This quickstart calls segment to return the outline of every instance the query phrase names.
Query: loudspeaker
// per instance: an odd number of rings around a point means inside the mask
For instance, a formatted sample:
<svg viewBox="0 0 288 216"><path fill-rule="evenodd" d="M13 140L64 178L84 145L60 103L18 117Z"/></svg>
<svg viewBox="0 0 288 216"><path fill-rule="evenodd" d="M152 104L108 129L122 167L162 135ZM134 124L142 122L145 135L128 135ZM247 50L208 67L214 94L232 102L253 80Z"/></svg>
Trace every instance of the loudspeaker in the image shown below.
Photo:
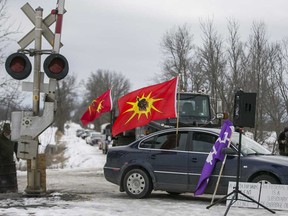
<svg viewBox="0 0 288 216"><path fill-rule="evenodd" d="M244 127L248 127L253 128L255 125L255 121L256 101L256 93L244 93L243 91L239 91L235 94L234 105L233 122L234 126Z"/></svg>

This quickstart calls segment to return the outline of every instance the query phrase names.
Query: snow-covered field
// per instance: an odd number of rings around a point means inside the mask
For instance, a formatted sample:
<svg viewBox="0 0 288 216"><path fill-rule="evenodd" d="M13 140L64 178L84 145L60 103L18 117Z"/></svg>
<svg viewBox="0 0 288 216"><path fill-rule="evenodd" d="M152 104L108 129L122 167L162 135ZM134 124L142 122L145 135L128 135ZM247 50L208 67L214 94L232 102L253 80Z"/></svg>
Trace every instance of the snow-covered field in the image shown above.
<svg viewBox="0 0 288 216"><path fill-rule="evenodd" d="M87 145L84 140L76 137L75 132L79 125L71 124L69 128L65 133L61 141L66 143L65 157L68 159L65 161L62 169L47 169L47 191L49 191L49 195L36 198L23 196L26 183L26 171L17 171L19 194L0 194L0 216L52 216L57 215L66 216L111 216L136 216L140 215L167 216L174 216L178 215L185 216L191 215L196 216L203 216L210 215L212 216L223 215L227 207L224 204L213 206L209 209L205 209L210 204L210 200L202 199L195 199L192 194L186 194L177 198L169 196L165 193L159 192L153 192L150 198L138 200L131 199L124 193L120 193L117 186L105 181L103 174L103 168L106 157L96 146ZM238 216L256 216L271 215L273 214L264 209L240 208L232 206L227 215ZM55 143L54 137L55 129L49 128L41 137L41 142L43 146L50 144ZM288 211L276 211L276 215L287 215Z"/></svg>

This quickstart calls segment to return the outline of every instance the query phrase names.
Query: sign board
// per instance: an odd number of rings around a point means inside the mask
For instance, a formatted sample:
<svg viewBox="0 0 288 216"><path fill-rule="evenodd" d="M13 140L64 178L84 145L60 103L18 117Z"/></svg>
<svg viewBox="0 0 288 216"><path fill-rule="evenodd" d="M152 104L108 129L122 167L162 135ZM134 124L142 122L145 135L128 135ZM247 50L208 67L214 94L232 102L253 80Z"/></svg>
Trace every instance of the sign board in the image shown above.
<svg viewBox="0 0 288 216"><path fill-rule="evenodd" d="M28 139L20 139L18 143L17 156L19 158L27 160L28 159L35 159L37 156L38 145L38 141L33 140L26 138Z"/></svg>
<svg viewBox="0 0 288 216"><path fill-rule="evenodd" d="M259 198L260 189L261 185L260 183L253 183L239 182L239 190L246 195L250 197L258 202ZM238 207L257 208L258 208L258 204L253 202L242 195L240 194L238 194L238 199L233 205L233 206ZM229 182L228 190L228 194L233 191L236 185L236 182ZM226 202L226 206L228 206L233 196L232 195L228 197Z"/></svg>
<svg viewBox="0 0 288 216"><path fill-rule="evenodd" d="M245 194L259 203L270 209L279 210L288 210L288 185L272 184L249 183L245 182L239 182L239 190ZM252 202L245 197L238 193L238 199L232 206L238 207L257 208L263 208L256 203ZM233 191L236 185L236 182L229 182L228 189L228 194ZM227 197L226 206L228 206L233 196L233 195Z"/></svg>
<svg viewBox="0 0 288 216"><path fill-rule="evenodd" d="M48 93L53 92L54 92L56 88L56 84L58 83L50 81L49 84L45 83L44 82L44 73L42 72L40 72L40 92L48 94ZM22 91L34 92L33 91L33 86L34 88L33 82L29 82L23 81L22 84Z"/></svg>
<svg viewBox="0 0 288 216"><path fill-rule="evenodd" d="M262 186L261 193L260 202L265 206L271 209L275 209L288 210L288 185L284 185L268 184L263 184Z"/></svg>

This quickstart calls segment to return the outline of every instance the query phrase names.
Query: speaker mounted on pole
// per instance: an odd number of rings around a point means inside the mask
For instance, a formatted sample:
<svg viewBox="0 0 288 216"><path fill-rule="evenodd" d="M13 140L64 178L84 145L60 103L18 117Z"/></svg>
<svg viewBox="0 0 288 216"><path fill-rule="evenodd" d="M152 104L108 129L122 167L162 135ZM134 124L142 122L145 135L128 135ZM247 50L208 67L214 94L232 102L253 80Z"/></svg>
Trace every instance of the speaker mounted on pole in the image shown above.
<svg viewBox="0 0 288 216"><path fill-rule="evenodd" d="M233 122L234 126L237 126L241 128L246 127L254 128L255 126L255 122L256 102L256 93L246 93L242 91L238 91L235 95L234 101L234 105Z"/></svg>

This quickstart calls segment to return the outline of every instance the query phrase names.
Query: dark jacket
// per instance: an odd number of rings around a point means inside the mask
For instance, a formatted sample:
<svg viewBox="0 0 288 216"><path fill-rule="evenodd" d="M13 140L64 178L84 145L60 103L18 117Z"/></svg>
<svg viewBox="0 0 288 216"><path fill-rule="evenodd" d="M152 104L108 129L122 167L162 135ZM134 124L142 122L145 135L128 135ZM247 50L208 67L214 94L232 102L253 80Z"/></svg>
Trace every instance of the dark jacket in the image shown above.
<svg viewBox="0 0 288 216"><path fill-rule="evenodd" d="M288 128L285 128L284 131L282 131L279 135L278 139L279 151L280 155L284 155L288 156Z"/></svg>
<svg viewBox="0 0 288 216"><path fill-rule="evenodd" d="M17 147L16 143L12 141L3 135L3 133L1 133L0 136L0 162L1 164L5 163L9 163L14 161L14 152L17 153Z"/></svg>

